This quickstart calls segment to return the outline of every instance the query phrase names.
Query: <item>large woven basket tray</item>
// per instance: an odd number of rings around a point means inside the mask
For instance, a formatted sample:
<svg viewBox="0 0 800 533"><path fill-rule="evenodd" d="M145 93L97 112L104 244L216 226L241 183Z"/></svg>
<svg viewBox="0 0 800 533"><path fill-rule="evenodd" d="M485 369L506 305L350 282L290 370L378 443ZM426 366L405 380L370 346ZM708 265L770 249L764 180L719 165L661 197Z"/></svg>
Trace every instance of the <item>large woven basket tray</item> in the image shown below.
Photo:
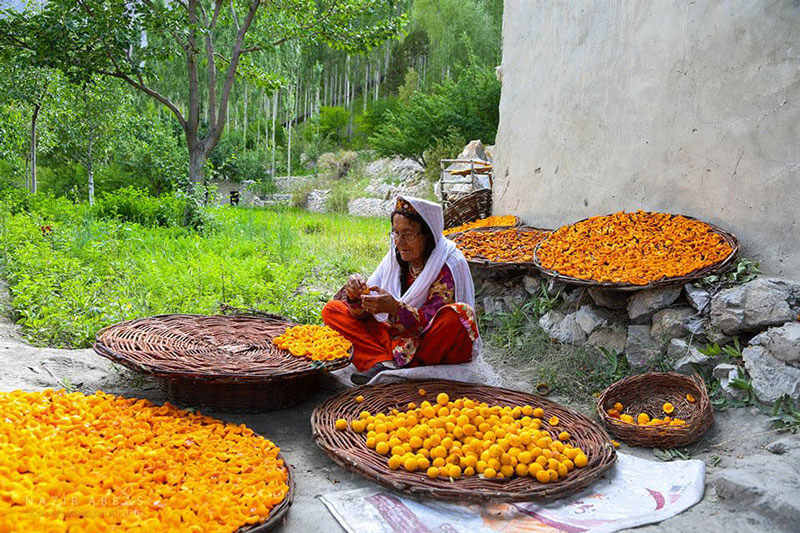
<svg viewBox="0 0 800 533"><path fill-rule="evenodd" d="M454 201L444 207L444 228L447 229L469 222L490 216L492 209L492 194L490 189L480 189Z"/></svg>
<svg viewBox="0 0 800 533"><path fill-rule="evenodd" d="M534 261L500 262L491 260L484 257L479 256L467 260L471 267L499 271L516 270L535 269L539 268ZM476 228L453 234L446 236L457 243L459 236L471 233L480 233L489 234L510 229L515 229L520 232L532 231L547 232L551 232L552 230L523 225L512 227L496 227ZM531 250L532 257L535 250Z"/></svg>
<svg viewBox="0 0 800 533"><path fill-rule="evenodd" d="M470 502L552 500L564 497L586 487L610 468L616 460L616 454L607 434L596 422L578 413L540 397L506 389L448 381L419 381L356 387L328 400L314 411L311 419L313 436L316 442L331 459L344 468L355 472L392 489L443 500ZM505 406L529 405L542 407L548 416L556 415L560 418L559 429L568 431L572 437L570 442L580 447L586 452L589 462L586 467L573 470L565 479L549 484L541 484L529 477L500 480L481 479L476 476L451 481L442 479L430 480L424 472L391 471L388 467L386 458L365 446L365 434L357 434L351 431L336 431L334 425L337 418L354 419L363 409L373 413L386 412L394 408L404 409L409 401L420 402L418 388L424 388L429 399L444 391L453 399L466 396L474 400ZM366 399L359 404L354 401L359 394Z"/></svg>
<svg viewBox="0 0 800 533"><path fill-rule="evenodd" d="M533 261L537 269L547 276L559 281L573 285L577 285L591 288L612 289L623 291L634 291L665 287L684 284L691 281L699 279L714 273L724 272L731 267L737 256L740 249L738 239L735 235L707 222L703 221L724 239L732 248L731 253L724 259L716 263L680 276L665 278L642 285L616 282L602 282L568 276L542 266L537 254L541 246L549 237L541 241L535 248ZM685 215L679 215L695 221L699 219ZM572 224L583 222L589 218L585 218Z"/></svg>
<svg viewBox="0 0 800 533"><path fill-rule="evenodd" d="M698 376L692 377L676 373L646 373L625 378L611 385L598 396L596 404L597 414L613 434L628 445L666 449L685 446L701 439L713 423L714 417L713 409L703 380ZM623 422L609 415L606 409L611 409L617 401L623 404L625 414L630 414L635 419L639 413L645 413L652 417L664 418L662 407L667 402L672 403L675 409L672 417L678 417L686 421L686 425L676 426L643 426ZM687 400L687 394L694 395L693 404Z"/></svg>
<svg viewBox="0 0 800 533"><path fill-rule="evenodd" d="M289 510L293 502L294 492L294 481L292 469L285 460L285 459L279 452L278 457L282 459L287 472L287 482L289 489L283 500L271 510L270 515L266 521L259 524L239 528L236 533L262 533L272 530L280 524Z"/></svg>
<svg viewBox="0 0 800 533"><path fill-rule="evenodd" d="M288 407L305 399L316 391L320 373L344 367L350 362L350 357L328 362L315 362L292 355L274 345L271 340L294 324L280 317L171 314L132 320L103 328L97 333L94 348L98 354L135 371L155 376L169 399L178 404L230 411L269 410Z"/></svg>
<svg viewBox="0 0 800 533"><path fill-rule="evenodd" d="M518 216L514 216L514 223L509 225L493 225L481 226L472 228L464 229L458 232L446 233L444 236L449 239L454 235L467 231L476 230L480 229L485 230L490 229L494 230L498 230L514 228L519 227L523 225L521 220ZM476 222L482 219L476 219L469 222Z"/></svg>

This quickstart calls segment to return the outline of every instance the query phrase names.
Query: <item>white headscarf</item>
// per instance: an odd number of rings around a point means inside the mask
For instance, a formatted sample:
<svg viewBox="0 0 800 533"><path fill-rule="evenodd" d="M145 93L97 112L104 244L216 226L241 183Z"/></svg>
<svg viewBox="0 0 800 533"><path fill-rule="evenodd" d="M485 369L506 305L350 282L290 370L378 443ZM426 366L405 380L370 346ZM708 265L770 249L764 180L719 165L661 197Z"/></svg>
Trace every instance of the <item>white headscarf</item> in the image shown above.
<svg viewBox="0 0 800 533"><path fill-rule="evenodd" d="M401 268L396 256L395 242L390 238L390 248L375 271L368 279L368 285L381 287L399 301L415 308L421 307L427 299L430 287L437 278L443 266L447 264L452 274L455 284L455 301L468 304L475 310L474 286L468 263L453 241L445 238L442 233L444 228L443 211L441 205L426 200L405 196L397 196L412 205L431 230L436 244L422 271L405 293L401 295ZM386 321L387 315L383 313L374 317L380 321ZM472 348L479 349L479 343L477 338Z"/></svg>

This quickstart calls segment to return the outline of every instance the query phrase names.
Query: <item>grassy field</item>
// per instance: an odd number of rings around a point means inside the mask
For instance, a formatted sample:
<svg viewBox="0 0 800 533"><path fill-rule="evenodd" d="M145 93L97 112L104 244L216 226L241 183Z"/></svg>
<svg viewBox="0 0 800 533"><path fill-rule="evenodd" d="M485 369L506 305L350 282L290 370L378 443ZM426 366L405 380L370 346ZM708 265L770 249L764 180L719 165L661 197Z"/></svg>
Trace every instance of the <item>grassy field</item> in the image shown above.
<svg viewBox="0 0 800 533"><path fill-rule="evenodd" d="M318 323L320 308L352 272L371 273L387 248L389 220L315 214L293 209L272 210L223 207L207 212L213 228L202 233L179 227L149 227L98 214L98 210L59 199L43 198L24 203L5 200L0 203L0 267L12 298L14 318L21 326L25 337L34 344L61 347L89 347L98 328L124 320L162 313L214 313L222 301L234 306L276 312L305 323Z"/></svg>

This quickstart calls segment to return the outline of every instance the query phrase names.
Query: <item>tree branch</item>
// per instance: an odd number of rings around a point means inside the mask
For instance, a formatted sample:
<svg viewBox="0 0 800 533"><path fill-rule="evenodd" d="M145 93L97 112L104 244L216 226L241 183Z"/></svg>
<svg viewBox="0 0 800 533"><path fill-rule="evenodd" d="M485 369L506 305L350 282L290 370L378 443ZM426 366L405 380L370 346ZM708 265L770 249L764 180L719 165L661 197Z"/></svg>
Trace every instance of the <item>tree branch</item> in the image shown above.
<svg viewBox="0 0 800 533"><path fill-rule="evenodd" d="M207 59L208 97L209 123L209 129L212 130L216 127L217 120L217 106L216 95L217 73L214 54L214 47L212 37L213 30L216 25L221 8L223 0L216 0L215 9L210 23L207 23L208 29L205 33L205 46Z"/></svg>
<svg viewBox="0 0 800 533"><path fill-rule="evenodd" d="M238 31L231 55L230 63L227 70L218 109L219 110L216 127L212 129L209 129L209 133L204 140L204 149L208 150L216 144L221 136L225 121L227 110L227 104L234 81L236 71L241 53L245 35L249 28L260 6L261 0L252 0L251 4L246 17Z"/></svg>
<svg viewBox="0 0 800 533"><path fill-rule="evenodd" d="M240 27L239 21L238 20L238 16L235 10L234 4L234 0L230 0L230 9L232 16L237 32L239 31Z"/></svg>
<svg viewBox="0 0 800 533"><path fill-rule="evenodd" d="M138 90L145 93L164 105L175 115L183 129L186 130L186 121L182 114L175 104L161 94L142 83L138 82L119 70L114 72L103 70L98 70L99 74L117 78L126 82Z"/></svg>
<svg viewBox="0 0 800 533"><path fill-rule="evenodd" d="M187 125L187 132L192 132L195 140L198 129L199 117L199 84L196 57L198 49L195 36L195 28L198 24L197 11L197 5L199 0L189 0L188 16L192 26L189 30L188 37L188 45L186 51L186 58L189 83L189 113ZM190 144L190 151L193 142L187 134L187 140Z"/></svg>

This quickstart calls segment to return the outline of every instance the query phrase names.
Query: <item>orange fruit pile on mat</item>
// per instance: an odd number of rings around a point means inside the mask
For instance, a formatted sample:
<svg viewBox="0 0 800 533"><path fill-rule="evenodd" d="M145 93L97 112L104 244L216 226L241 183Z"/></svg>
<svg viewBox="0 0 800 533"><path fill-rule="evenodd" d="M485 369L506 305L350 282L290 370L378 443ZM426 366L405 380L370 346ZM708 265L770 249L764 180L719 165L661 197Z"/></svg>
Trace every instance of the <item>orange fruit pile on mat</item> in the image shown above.
<svg viewBox="0 0 800 533"><path fill-rule="evenodd" d="M517 222L517 218L511 214L507 216L491 216L450 228L443 231L443 235L448 235L466 230L485 227L493 227L514 226Z"/></svg>
<svg viewBox="0 0 800 533"><path fill-rule="evenodd" d="M311 325L301 325L289 328L281 335L274 338L273 342L278 348L288 350L293 356L304 357L316 361L331 361L347 357L352 344L338 332L327 326Z"/></svg>
<svg viewBox="0 0 800 533"><path fill-rule="evenodd" d="M279 448L243 425L228 424L207 416L180 410L169 404L154 406L148 400L127 399L100 392L90 395L48 390L41 392L0 392L0 531L235 531L240 527L266 521L272 509L287 496L288 471L278 456Z"/></svg>
<svg viewBox="0 0 800 533"><path fill-rule="evenodd" d="M584 451L570 443L571 435L558 427L560 420L555 416L546 417L544 409L528 405L511 407L487 404L464 397L451 401L447 394L439 393L434 404L424 400L418 407L413 402L403 411L395 409L388 413L361 412L359 417L353 420L337 419L334 426L340 431L351 431L365 435L365 446L386 457L388 467L392 470L404 469L409 472L418 472L430 478L455 480L462 477L479 476L486 479L498 479L518 477L531 477L542 483L555 482L566 477L572 469L586 467L589 459Z"/></svg>
<svg viewBox="0 0 800 533"><path fill-rule="evenodd" d="M574 278L598 281L643 285L663 279L683 276L726 259L734 250L709 224L677 215L638 211L631 213L620 212L604 216L596 216L558 229L540 246L537 257L543 267Z"/></svg>
<svg viewBox="0 0 800 533"><path fill-rule="evenodd" d="M533 258L534 248L550 232L528 229L512 228L505 230L478 232L480 231L462 233L452 238L467 260L480 257L495 262L531 262Z"/></svg>
<svg viewBox="0 0 800 533"><path fill-rule="evenodd" d="M645 426L682 426L686 424L686 421L677 417L671 417L675 410L675 406L668 402L663 404L662 409L664 416L660 418L656 416L652 417L648 414L643 412L638 413L635 417L630 414L624 413L624 406L619 401L610 408L606 409L606 413L611 417L624 423ZM690 396L693 403L693 396L687 393L687 401Z"/></svg>

